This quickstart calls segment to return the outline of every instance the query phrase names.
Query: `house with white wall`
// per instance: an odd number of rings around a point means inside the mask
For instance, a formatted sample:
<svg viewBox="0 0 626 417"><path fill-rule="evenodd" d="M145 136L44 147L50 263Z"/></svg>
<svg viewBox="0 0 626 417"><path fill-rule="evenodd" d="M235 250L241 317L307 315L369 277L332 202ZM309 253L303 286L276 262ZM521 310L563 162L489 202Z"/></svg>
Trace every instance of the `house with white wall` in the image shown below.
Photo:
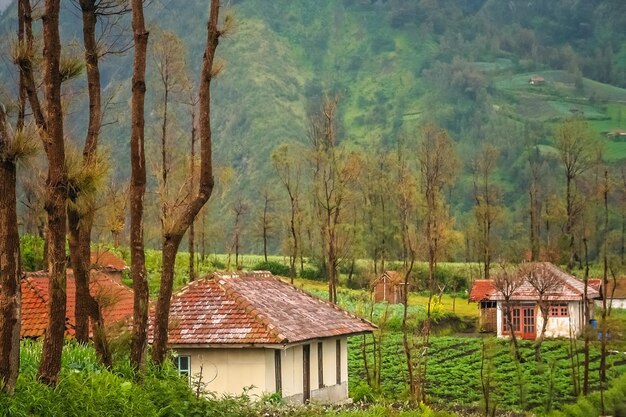
<svg viewBox="0 0 626 417"><path fill-rule="evenodd" d="M194 381L201 377L206 389L218 394L238 395L250 387L249 394L258 396L279 392L285 400L299 403L313 401L328 403L340 403L348 400L348 337L372 332L376 326L323 300L311 296L267 272L216 273L191 283L173 296L170 310L169 345L175 353L175 362L180 372L187 375Z"/></svg>
<svg viewBox="0 0 626 417"><path fill-rule="evenodd" d="M586 299L584 282L561 270L549 262L532 263L524 270L526 274L534 273L549 274L543 279L555 282L550 291L544 295L544 299L548 301L549 307L548 317L543 317L538 304L540 297L538 293L526 277L522 283L513 293L510 298L512 322L513 329L517 337L533 340L540 335L544 320L548 320L545 336L549 338L568 337L576 337L580 335L584 326L583 307L586 303L593 310L593 301L601 296L598 291L593 285L588 285ZM475 301L479 303L478 309L488 308L495 309L496 317L495 330L498 337L507 337L511 334L504 315L505 307L504 296L496 287L493 280L477 280L472 288L470 301ZM484 315L482 310L480 316Z"/></svg>

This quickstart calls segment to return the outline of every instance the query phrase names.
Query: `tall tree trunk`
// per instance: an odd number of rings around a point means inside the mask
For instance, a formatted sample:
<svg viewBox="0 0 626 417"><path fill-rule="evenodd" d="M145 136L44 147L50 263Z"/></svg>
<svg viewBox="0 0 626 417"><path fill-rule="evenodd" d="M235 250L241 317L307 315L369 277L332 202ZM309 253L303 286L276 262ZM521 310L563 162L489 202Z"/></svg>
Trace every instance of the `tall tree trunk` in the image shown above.
<svg viewBox="0 0 626 417"><path fill-rule="evenodd" d="M190 169L190 196L193 194L195 178L195 144L196 138L195 115L195 109L193 109L191 116L191 146ZM188 243L189 259L189 282L194 281L196 273L195 270L195 222L192 221L191 225L189 227L188 237L189 241Z"/></svg>
<svg viewBox="0 0 626 417"><path fill-rule="evenodd" d="M21 311L20 262L20 253L17 217L16 183L17 179L16 161L5 154L9 140L4 109L0 103L0 194L2 198L0 202L0 386L3 391L9 394L13 393L19 370Z"/></svg>
<svg viewBox="0 0 626 417"><path fill-rule="evenodd" d="M146 172L144 146L144 105L146 88L145 77L147 46L149 33L145 27L142 0L132 0L132 24L134 39L134 54L132 84L131 123L131 131L130 148L131 154L130 227L131 273L133 283L134 296L133 327L131 345L131 363L136 372L144 367L147 342L148 303L149 297L145 264L143 223L144 205L144 199L146 184Z"/></svg>
<svg viewBox="0 0 626 417"><path fill-rule="evenodd" d="M606 367L607 349L608 335L607 316L608 308L607 304L608 286L608 235L609 231L608 228L609 224L608 213L608 191L609 185L608 170L605 170L604 175L604 234L603 267L602 304L601 329L602 333L599 372L601 399L601 409L602 415L605 415L604 391L605 391L607 382Z"/></svg>
<svg viewBox="0 0 626 417"><path fill-rule="evenodd" d="M221 33L218 29L219 0L211 0L207 34L207 41L204 53L201 73L199 93L199 126L200 148L200 177L198 193L192 201L177 214L173 225L164 237L161 285L155 315L155 327L152 357L156 364L161 365L165 359L167 350L169 313L173 284L175 259L181 239L188 228L212 194L214 184L212 160L212 141L210 111L210 86L214 73L213 64L216 50Z"/></svg>
<svg viewBox="0 0 626 417"><path fill-rule="evenodd" d="M591 336L588 327L590 320L590 311L588 299L588 285L589 269L588 246L587 240L585 237L583 240L585 256L585 270L584 281L583 304L583 312L584 322L582 327L584 339L584 347L583 392L585 396L589 393L589 378L590 356L590 342Z"/></svg>
<svg viewBox="0 0 626 417"><path fill-rule="evenodd" d="M37 377L44 383L52 386L56 384L61 366L61 357L64 338L66 315L66 259L65 248L66 226L67 175L65 165L65 152L63 126L63 113L61 99L61 76L59 68L61 47L59 29L59 20L60 0L46 0L44 14L42 18L44 46L43 55L43 84L47 121L47 130L43 133L48 163L48 175L46 183L45 209L48 216L49 246L48 262L49 282L48 292L49 296L48 323L44 339L41 359Z"/></svg>

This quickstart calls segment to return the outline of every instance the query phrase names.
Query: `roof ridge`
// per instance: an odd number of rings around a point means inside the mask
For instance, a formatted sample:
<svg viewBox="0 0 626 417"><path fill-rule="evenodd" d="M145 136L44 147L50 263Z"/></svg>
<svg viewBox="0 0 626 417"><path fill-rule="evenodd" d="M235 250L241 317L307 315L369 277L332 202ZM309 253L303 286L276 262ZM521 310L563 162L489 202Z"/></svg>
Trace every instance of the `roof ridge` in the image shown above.
<svg viewBox="0 0 626 417"><path fill-rule="evenodd" d="M23 279L27 284L33 291L37 297L41 299L46 305L48 301L46 297L41 293L39 286L35 283L33 281L33 276L27 276ZM44 275L40 275L36 277L42 277L40 278L47 277Z"/></svg>
<svg viewBox="0 0 626 417"><path fill-rule="evenodd" d="M558 275L562 275L560 277L563 283L572 290L579 294L582 298L584 295L584 291L579 291L581 290L577 288L569 281L573 279L583 285L585 284L579 280L574 276L560 269L550 262L546 262L551 269ZM590 289L599 293L596 289L592 287L587 284L588 290ZM587 295L589 298L589 293Z"/></svg>
<svg viewBox="0 0 626 417"><path fill-rule="evenodd" d="M288 338L280 332L278 326L271 321L266 315L258 311L258 310L250 300L239 292L229 284L229 278L220 277L214 281L224 290L226 296L232 299L235 304L242 309L264 327L268 332L272 336L279 340L279 343L289 342ZM232 274L230 278L232 280Z"/></svg>
<svg viewBox="0 0 626 417"><path fill-rule="evenodd" d="M285 285L291 286L298 292L305 295L310 297L342 313L347 316L373 326L378 328L378 326L363 318L351 313L345 309L342 308L336 304L330 303L330 302L319 297L314 294L311 294L291 284L286 282L279 277L272 275L272 278L276 280Z"/></svg>

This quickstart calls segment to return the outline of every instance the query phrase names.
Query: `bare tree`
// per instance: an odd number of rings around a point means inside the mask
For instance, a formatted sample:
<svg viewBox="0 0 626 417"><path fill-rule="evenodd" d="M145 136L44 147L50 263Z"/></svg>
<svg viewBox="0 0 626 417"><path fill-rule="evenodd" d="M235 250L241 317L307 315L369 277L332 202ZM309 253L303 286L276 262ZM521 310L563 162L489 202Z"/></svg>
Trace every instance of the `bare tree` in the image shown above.
<svg viewBox="0 0 626 417"><path fill-rule="evenodd" d="M574 230L578 220L582 207L582 203L578 197L576 190L576 179L589 168L594 154L595 142L592 135L585 121L581 119L574 119L564 122L558 129L555 136L555 145L559 153L560 158L563 165L566 183L566 194L565 198L566 206L566 223L564 229L564 234L567 239L568 251L568 270L572 268L576 258L580 258L576 255L575 238Z"/></svg>
<svg viewBox="0 0 626 417"><path fill-rule="evenodd" d="M299 251L300 235L299 231L300 227L299 221L300 209L300 185L301 173L300 164L294 159L288 144L282 144L272 152L272 162L283 185L288 194L290 205L290 218L289 222L290 242L291 253L290 254L290 276L292 285L296 274L296 262Z"/></svg>
<svg viewBox="0 0 626 417"><path fill-rule="evenodd" d="M273 237L274 227L274 207L275 199L269 187L264 187L261 194L263 204L262 207L261 215L257 224L263 244L263 249L264 261L268 263L268 241Z"/></svg>
<svg viewBox="0 0 626 417"><path fill-rule="evenodd" d="M514 295L524 282L525 272L522 267L512 268L502 266L493 279L494 287L502 298L505 321L505 325L509 332L514 349L515 358L519 363L522 359L519 348L517 337L515 331L512 312L513 300Z"/></svg>
<svg viewBox="0 0 626 417"><path fill-rule="evenodd" d="M44 147L48 162L48 171L45 202L45 208L48 215L49 248L48 255L48 270L50 275L48 292L50 298L48 320L39 367L38 378L47 385L56 385L61 366L61 358L65 329L66 307L66 268L65 245L67 214L66 216L67 184L67 177L65 165L65 144L63 128L63 112L61 98L61 84L63 80L60 65L61 43L60 45L59 22L60 0L46 0L42 19L44 44L43 61L43 86L45 101L45 112Z"/></svg>
<svg viewBox="0 0 626 417"><path fill-rule="evenodd" d="M243 231L243 227L245 219L249 209L247 202L242 199L243 198L238 198L233 205L232 210L234 216L233 235L231 246L231 250L234 250L235 254L235 269L239 270L241 266L239 262L239 257L241 246L241 238ZM231 251L229 251L229 260L230 256Z"/></svg>
<svg viewBox="0 0 626 417"><path fill-rule="evenodd" d="M311 118L309 137L311 142L313 173L313 188L314 202L319 223L329 294L329 300L333 303L337 303L337 294L338 266L347 243L347 236L342 234L343 212L348 202L350 185L358 176L360 168L360 162L354 155L346 154L338 145L335 121L338 102L338 98L325 97L320 112Z"/></svg>
<svg viewBox="0 0 626 417"><path fill-rule="evenodd" d="M535 357L537 362L541 362L541 347L544 340L549 318L550 302L550 296L558 290L561 284L561 280L555 275L551 271L547 264L541 263L536 263L527 271L527 281L534 289L538 298L537 304L541 313L543 320L540 334L535 341Z"/></svg>
<svg viewBox="0 0 626 417"><path fill-rule="evenodd" d="M155 316L155 328L152 358L159 366L165 359L167 350L169 311L173 286L175 258L181 241L185 233L211 195L214 185L212 155L212 140L210 114L211 104L210 89L212 78L218 74L221 67L215 64L215 54L219 38L232 22L229 18L225 18L223 30L218 29L219 7L219 0L211 0L208 24L206 48L203 57L199 91L199 113L200 167L199 186L196 196L190 200L188 205L174 215L174 220L164 236L161 283Z"/></svg>
<svg viewBox="0 0 626 417"><path fill-rule="evenodd" d="M424 323L426 335L430 332L431 307L435 286L435 270L444 245L444 236L447 225L447 209L444 202L443 189L452 183L458 171L459 162L452 143L446 131L432 124L426 124L421 131L422 139L417 151L417 157L421 174L420 185L426 205L426 213L424 225L424 232L427 248L428 270L428 284L429 296L426 319Z"/></svg>
<svg viewBox="0 0 626 417"><path fill-rule="evenodd" d="M83 24L83 40L87 79L89 103L89 121L83 151L83 160L78 172L85 182L75 181L69 192L68 219L70 258L76 284L76 302L75 306L76 328L76 339L82 343L87 343L89 338L89 318L92 322L92 332L98 356L105 366L111 366L111 357L104 329L104 322L97 301L89 292L90 250L92 228L96 209L95 198L99 190L96 184L103 176L104 161L97 153L102 117L101 89L99 63L99 46L96 37L96 25L99 17L125 14L124 2L109 0L79 0Z"/></svg>
<svg viewBox="0 0 626 417"><path fill-rule="evenodd" d="M500 212L499 202L500 198L500 191L494 183L493 175L498 163L499 153L498 149L494 146L489 144L483 144L478 154L471 162L471 168L473 180L473 186L475 203L474 212L479 233L478 243L484 269L484 277L489 279L494 248L493 237L493 227L499 216Z"/></svg>
<svg viewBox="0 0 626 417"><path fill-rule="evenodd" d="M149 32L145 28L142 0L132 0L132 23L134 43L134 52L132 86L131 117L131 136L130 140L131 162L130 211L130 230L131 272L134 293L133 326L131 345L131 363L136 372L144 367L147 342L148 305L149 297L145 263L143 218L144 214L144 199L146 184L146 171L144 145L144 105L146 89L145 77L147 48Z"/></svg>
<svg viewBox="0 0 626 417"><path fill-rule="evenodd" d="M19 370L21 314L21 292L20 281L21 275L19 237L18 231L16 190L17 174L17 163L35 151L35 136L33 131L25 131L23 120L19 121L21 125L15 133L11 133L6 118L4 106L0 103L0 194L2 198L0 202L0 389L6 393L13 394ZM23 117L20 112L17 118Z"/></svg>
<svg viewBox="0 0 626 417"><path fill-rule="evenodd" d="M531 250L531 261L539 261L541 246L541 240L540 236L541 226L541 207L540 190L543 173L543 161L538 146L534 145L528 152L529 182L529 204L530 226L530 234L529 234Z"/></svg>

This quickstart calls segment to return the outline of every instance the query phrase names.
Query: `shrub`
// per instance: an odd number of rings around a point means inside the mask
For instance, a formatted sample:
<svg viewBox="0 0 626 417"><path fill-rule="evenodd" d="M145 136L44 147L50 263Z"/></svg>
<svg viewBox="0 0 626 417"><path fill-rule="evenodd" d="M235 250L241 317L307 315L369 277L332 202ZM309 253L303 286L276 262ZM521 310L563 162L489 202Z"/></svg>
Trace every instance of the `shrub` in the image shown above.
<svg viewBox="0 0 626 417"><path fill-rule="evenodd" d="M270 271L273 275L289 277L290 275L290 267L279 262L275 261L270 261L266 262L264 261L256 264L253 267L254 270L263 270Z"/></svg>
<svg viewBox="0 0 626 417"><path fill-rule="evenodd" d="M37 271L43 269L44 240L41 237L33 235L22 235L20 238L20 246L22 269L26 271Z"/></svg>

